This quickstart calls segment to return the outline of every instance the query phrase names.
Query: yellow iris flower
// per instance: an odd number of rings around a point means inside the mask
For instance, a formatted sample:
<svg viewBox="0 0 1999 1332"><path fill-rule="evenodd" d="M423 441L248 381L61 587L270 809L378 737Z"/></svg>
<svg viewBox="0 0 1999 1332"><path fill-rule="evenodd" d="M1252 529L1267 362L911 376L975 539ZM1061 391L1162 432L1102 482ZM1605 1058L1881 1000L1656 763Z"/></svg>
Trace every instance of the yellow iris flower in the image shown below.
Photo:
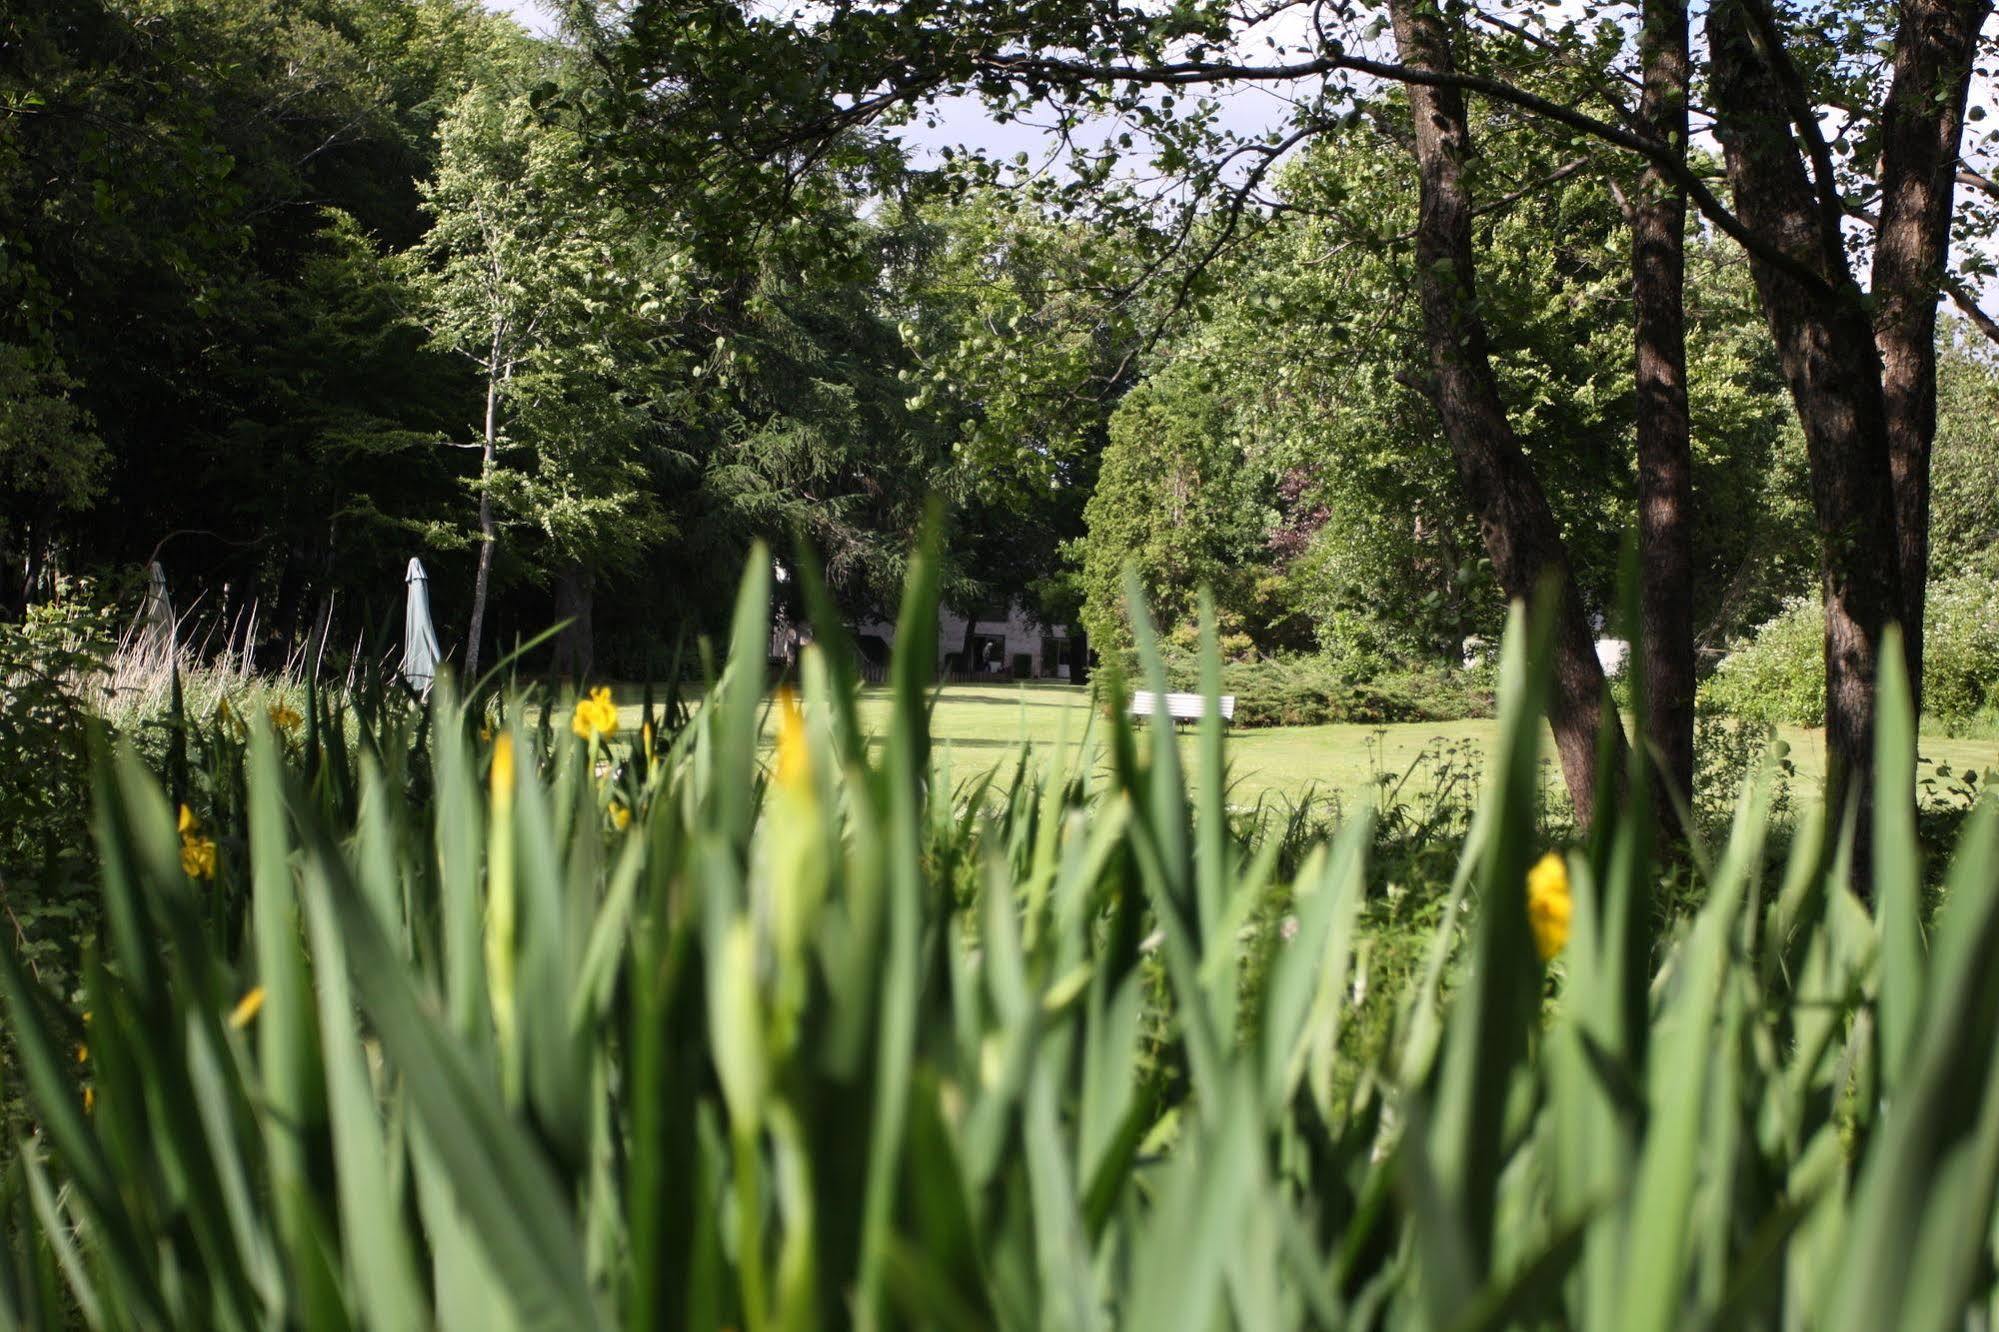
<svg viewBox="0 0 1999 1332"><path fill-rule="evenodd" d="M1569 937L1573 903L1565 860L1559 852L1550 851L1529 870L1526 883L1528 919L1533 932L1538 952L1544 962L1551 960L1563 950Z"/></svg>
<svg viewBox="0 0 1999 1332"><path fill-rule="evenodd" d="M199 822L187 805L182 804L179 809L178 828L181 840L180 862L184 873L190 878L213 879L217 867L217 849L214 840L199 835Z"/></svg>
<svg viewBox="0 0 1999 1332"><path fill-rule="evenodd" d="M617 710L609 687L599 687L591 692L589 696L577 702L572 719L572 731L583 739L608 738L617 730Z"/></svg>

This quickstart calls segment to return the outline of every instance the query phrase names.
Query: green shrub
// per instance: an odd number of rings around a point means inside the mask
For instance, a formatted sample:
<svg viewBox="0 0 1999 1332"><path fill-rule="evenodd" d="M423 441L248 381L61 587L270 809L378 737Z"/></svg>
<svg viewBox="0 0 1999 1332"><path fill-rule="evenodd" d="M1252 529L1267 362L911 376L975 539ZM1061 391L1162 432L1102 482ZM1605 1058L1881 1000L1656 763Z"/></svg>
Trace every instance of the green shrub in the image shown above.
<svg viewBox="0 0 1999 1332"><path fill-rule="evenodd" d="M1817 597L1797 597L1786 602L1782 610L1744 641L1733 646L1710 677L1700 685L1699 697L1703 708L1745 721L1806 726L1823 725L1825 706L1823 612Z"/></svg>
<svg viewBox="0 0 1999 1332"><path fill-rule="evenodd" d="M1018 781L998 804L954 797L929 760L925 705L937 586L919 560L897 638L892 726L871 746L836 654L805 654L802 710L778 700L774 758L759 758L770 562L756 553L736 621L731 669L669 743L638 745L518 707L490 739L442 683L426 718L393 705L309 718L306 744L284 745L255 717L246 751L213 730L189 738L214 780L206 830L181 833L161 788L130 754L97 758L106 963L88 970L84 1021L38 994L13 948L0 945L0 993L34 1114L0 1180L0 1325L498 1327L1391 1327L1964 1326L1999 1296L1990 1255L1999 1134L1999 812L1988 799L1969 820L1926 946L1916 836L1904 805L1878 801L1871 908L1825 872L1838 858L1809 819L1780 875L1763 879L1768 788L1752 782L1690 918L1661 929L1650 903L1659 872L1613 806L1587 848L1550 854L1536 820L1549 639L1512 624L1498 676L1499 734L1447 895L1415 895L1379 881L1364 808L1287 876L1231 837L1224 731L1204 727L1185 776L1169 725L1109 720L1100 747ZM1881 700L1883 783L1913 786L1907 689L1891 672ZM1421 921L1428 942L1373 950L1368 921ZM214 877L188 878L189 837L216 842ZM1152 688L1165 686L1142 612L1132 615ZM1357 1063L1347 1027L1374 1027Z"/></svg>
<svg viewBox="0 0 1999 1332"><path fill-rule="evenodd" d="M1743 720L1804 726L1823 726L1825 710L1822 607L1816 597L1792 598L1778 615L1758 628L1751 638L1734 646L1700 690L1703 706ZM1969 574L1931 584L1927 598L1924 641L1924 711L1952 730L1999 712L1999 586L1981 575Z"/></svg>
<svg viewBox="0 0 1999 1332"><path fill-rule="evenodd" d="M22 625L0 624L0 909L0 924L32 968L65 998L75 979L80 945L94 922L98 899L90 880L86 720L101 706L112 648L111 617L93 606L87 585L65 584L58 599L32 607Z"/></svg>
<svg viewBox="0 0 1999 1332"><path fill-rule="evenodd" d="M1999 583L1986 576L1972 574L1932 585L1926 604L1923 710L1954 728L1999 715Z"/></svg>
<svg viewBox="0 0 1999 1332"><path fill-rule="evenodd" d="M1320 655L1276 655L1229 661L1222 665L1221 691L1236 698L1233 724L1240 727L1303 726L1343 723L1371 724L1453 721L1492 715L1493 699L1489 674L1448 670L1440 667L1391 669L1363 678L1354 678L1336 662ZM1177 690L1192 690L1198 686L1198 671L1190 655L1168 658L1168 685Z"/></svg>
<svg viewBox="0 0 1999 1332"><path fill-rule="evenodd" d="M1696 759L1692 813L1702 831L1725 830L1742 787L1761 770L1769 767L1770 813L1774 821L1786 820L1792 813L1791 783L1796 775L1796 765L1789 755L1789 747L1768 721L1745 720L1702 711L1696 718L1694 751Z"/></svg>

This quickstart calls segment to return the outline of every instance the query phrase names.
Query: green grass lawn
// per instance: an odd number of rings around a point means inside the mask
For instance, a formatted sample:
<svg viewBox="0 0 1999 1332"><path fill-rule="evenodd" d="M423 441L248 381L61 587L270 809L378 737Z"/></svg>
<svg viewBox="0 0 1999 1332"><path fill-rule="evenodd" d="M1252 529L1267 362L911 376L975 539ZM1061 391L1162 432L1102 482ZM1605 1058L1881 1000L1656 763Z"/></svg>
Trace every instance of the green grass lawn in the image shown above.
<svg viewBox="0 0 1999 1332"><path fill-rule="evenodd" d="M1485 719L1462 722L1240 729L1232 731L1227 749L1236 780L1235 803L1250 804L1267 792L1292 800L1309 791L1336 793L1349 800L1368 791L1380 771L1400 776L1423 756L1482 754L1496 736L1496 724ZM1091 727L1087 689L1070 684L946 685L936 703L933 732L938 750L948 753L952 775L961 780L998 766L1008 773L1029 745L1042 762L1064 744L1074 747ZM1958 768L1999 766L1999 740L1924 738L1922 756ZM1818 730L1784 728L1799 774L1796 795L1809 800L1823 777L1823 739ZM878 737L888 727L889 697L885 688L864 689L860 707L862 725ZM633 690L620 690L622 726L636 730L640 713ZM1190 753L1196 737L1191 726L1180 735L1183 752ZM1414 782L1428 781L1437 769L1434 762L1420 768Z"/></svg>

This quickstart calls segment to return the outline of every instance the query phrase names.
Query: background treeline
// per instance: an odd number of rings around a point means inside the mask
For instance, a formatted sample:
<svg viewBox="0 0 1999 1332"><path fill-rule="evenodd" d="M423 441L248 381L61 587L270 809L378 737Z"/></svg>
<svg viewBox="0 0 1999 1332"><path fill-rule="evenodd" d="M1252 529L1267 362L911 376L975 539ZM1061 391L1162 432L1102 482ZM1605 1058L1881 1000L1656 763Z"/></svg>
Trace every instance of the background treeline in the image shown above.
<svg viewBox="0 0 1999 1332"><path fill-rule="evenodd" d="M910 156L890 128L847 132L764 166L783 188L657 189L662 129L626 133L596 10L579 8L556 40L454 0L25 0L0 21L0 604L13 619L87 575L109 594L155 556L171 570L177 603L281 665L324 624L337 649L394 617L407 557L426 559L445 646L462 661L475 620L487 653L567 618L551 662L566 673L640 673L661 663L683 631L713 630L750 542L809 537L850 615L881 609L929 493L953 504L945 599L967 609L1014 599L1116 651L1126 644L1118 570L1135 560L1164 625L1188 640L1196 588L1214 586L1230 655L1292 657L1277 679L1304 701L1269 720L1396 714L1351 693L1356 682L1457 669L1466 637L1492 637L1503 603L1423 382L1406 103L1387 97L1275 173L1266 224L1185 282L1158 282L1165 226L1052 209L988 161ZM1612 605L1620 537L1635 521L1630 253L1621 177L1505 109L1479 111L1481 302L1508 408L1560 522L1580 591L1596 613ZM1698 632L1705 663L1788 606L1809 621L1817 560L1803 445L1739 249L1692 227L1687 277ZM1989 708L1999 648L1973 600L1999 569L1999 385L1988 350L1946 325L1935 460L1933 576L1961 644L1930 659L1960 680L1929 693L1932 709L1970 716ZM1809 650L1790 706L1779 720L1812 721ZM1464 692L1426 685L1387 695L1463 707Z"/></svg>
<svg viewBox="0 0 1999 1332"><path fill-rule="evenodd" d="M852 613L866 615L895 586L924 497L936 491L961 501L960 531L980 558L956 560L952 597L970 606L1017 594L1056 568L1089 487L1071 438L981 476L967 447L977 403L961 391L918 394L933 361L996 318L1054 308L1037 286L1063 257L1025 227L1005 233L990 204L917 206L917 179L887 144L857 142L851 159L816 168L782 221L670 208L621 184L621 163L593 140L586 115L538 110L554 89L577 93L594 77L574 46L531 38L511 20L454 0L208 0L167 4L33 0L0 16L0 540L7 616L57 597L73 576L128 577L156 556L169 568L177 606L235 631L256 606L258 646L276 666L328 622L336 648L395 613L409 555L429 562L442 637L463 658L484 529L494 533L487 649L574 616L572 667L636 672L684 629L710 628L752 539L809 537ZM1100 301L1044 348L1057 358L1109 356Z"/></svg>

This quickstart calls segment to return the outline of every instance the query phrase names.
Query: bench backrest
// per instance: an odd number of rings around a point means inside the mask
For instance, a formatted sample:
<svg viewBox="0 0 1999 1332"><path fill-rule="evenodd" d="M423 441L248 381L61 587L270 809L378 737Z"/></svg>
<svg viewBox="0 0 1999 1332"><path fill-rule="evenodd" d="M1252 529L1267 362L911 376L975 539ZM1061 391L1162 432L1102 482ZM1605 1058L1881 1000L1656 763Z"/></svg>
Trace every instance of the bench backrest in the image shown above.
<svg viewBox="0 0 1999 1332"><path fill-rule="evenodd" d="M1162 713L1176 720L1197 720L1205 715L1205 696L1195 693L1169 693L1160 695L1145 691L1136 691L1132 697L1130 711L1133 716L1150 716ZM1221 695L1216 700L1218 714L1225 720L1232 720L1236 698L1231 695Z"/></svg>

